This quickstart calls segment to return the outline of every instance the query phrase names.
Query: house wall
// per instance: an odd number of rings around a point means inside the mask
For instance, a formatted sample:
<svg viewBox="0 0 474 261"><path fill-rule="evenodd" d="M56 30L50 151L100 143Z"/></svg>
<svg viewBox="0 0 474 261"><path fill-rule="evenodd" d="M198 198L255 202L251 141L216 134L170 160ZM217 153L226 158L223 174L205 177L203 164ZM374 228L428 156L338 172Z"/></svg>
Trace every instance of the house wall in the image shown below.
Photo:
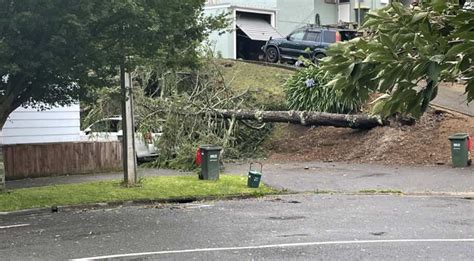
<svg viewBox="0 0 474 261"><path fill-rule="evenodd" d="M271 9L275 9L277 6L277 0L210 0L205 2L209 5L222 4L226 4L242 6L258 8ZM298 1L300 0L295 0Z"/></svg>
<svg viewBox="0 0 474 261"><path fill-rule="evenodd" d="M337 4L326 4L324 0L300 0L296 1L292 0L277 0L277 29L282 35L287 35L296 29L310 23L315 23L315 15L318 13L320 17L321 24L335 24L337 21Z"/></svg>
<svg viewBox="0 0 474 261"><path fill-rule="evenodd" d="M353 13L353 9L351 9L351 6L353 6L349 3L343 3L345 4L340 4L338 7L338 21L343 22L351 22L351 14Z"/></svg>
<svg viewBox="0 0 474 261"><path fill-rule="evenodd" d="M249 11L253 11L258 12L258 9L267 10L271 10L276 8L277 0L212 0L207 2L203 12L207 16L215 16L224 13L228 13L232 22L230 24L228 29L233 30L236 28L235 21L235 8L249 8ZM209 35L207 43L208 47L218 56L225 58L236 58L236 34L234 30L220 35L218 32L214 32ZM252 10L253 7L257 10Z"/></svg>
<svg viewBox="0 0 474 261"><path fill-rule="evenodd" d="M208 38L207 45L215 54L224 58L235 58L234 48L234 44L235 32L227 32L223 34L219 35L219 32L212 32ZM204 15L209 16L215 16L219 15L223 13L229 13L230 11L229 18L235 20L232 10L228 7L221 7L217 8L204 9ZM235 28L234 22L229 24L230 29Z"/></svg>
<svg viewBox="0 0 474 261"><path fill-rule="evenodd" d="M223 13L230 12L230 19L235 20L232 6L267 9L276 10L276 29L284 36L289 34L294 30L307 24L315 22L315 15L319 13L321 24L336 24L340 20L347 22L356 22L356 15L358 4L358 0L353 0L349 3L332 4L328 3L324 0L209 0L204 10L204 15L215 15ZM224 58L235 58L235 33L232 32L219 35L216 31L209 36L209 46L216 54L220 54ZM360 5L363 8L375 9L384 7L388 1L380 0L361 0ZM231 23L230 29L235 28L235 23Z"/></svg>
<svg viewBox="0 0 474 261"><path fill-rule="evenodd" d="M78 104L70 106L58 107L43 111L39 111L33 108L19 108L12 112L4 126L0 135L0 144L15 144L38 143L80 141L80 109Z"/></svg>
<svg viewBox="0 0 474 261"><path fill-rule="evenodd" d="M371 10L375 9L379 9L385 7L388 3L390 1L378 0L360 0L360 7L362 8L366 8ZM350 4L339 4L342 5L349 5L350 13L349 17L351 22L357 22L357 17L356 15L359 4L359 0L351 0Z"/></svg>

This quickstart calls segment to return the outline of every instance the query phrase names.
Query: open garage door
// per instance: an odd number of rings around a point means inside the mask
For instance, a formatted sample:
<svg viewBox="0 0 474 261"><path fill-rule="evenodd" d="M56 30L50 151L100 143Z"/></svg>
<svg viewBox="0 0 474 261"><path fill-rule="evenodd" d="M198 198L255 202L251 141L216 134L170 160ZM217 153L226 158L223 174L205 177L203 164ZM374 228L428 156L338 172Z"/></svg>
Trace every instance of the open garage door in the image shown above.
<svg viewBox="0 0 474 261"><path fill-rule="evenodd" d="M264 56L261 48L270 37L274 38L278 38L282 37L270 23L271 19L270 15L241 12L237 12L236 27L237 36L236 34L237 51L236 56L238 59L253 60L262 60Z"/></svg>
<svg viewBox="0 0 474 261"><path fill-rule="evenodd" d="M270 37L275 38L280 38L282 37L270 23L263 19L258 17L248 17L242 16L237 18L237 22L236 23L239 28L252 40L261 41L267 41Z"/></svg>

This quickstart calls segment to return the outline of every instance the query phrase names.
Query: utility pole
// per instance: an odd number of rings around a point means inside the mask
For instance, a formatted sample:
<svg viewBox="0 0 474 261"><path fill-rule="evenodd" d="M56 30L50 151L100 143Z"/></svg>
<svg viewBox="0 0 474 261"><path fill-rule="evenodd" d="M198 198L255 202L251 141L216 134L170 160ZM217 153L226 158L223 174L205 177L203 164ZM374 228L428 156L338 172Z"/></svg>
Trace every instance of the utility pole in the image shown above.
<svg viewBox="0 0 474 261"><path fill-rule="evenodd" d="M361 24L361 15L360 4L361 0L357 0L358 2L358 18L357 16L358 20L357 22L358 24L358 29L360 28Z"/></svg>
<svg viewBox="0 0 474 261"><path fill-rule="evenodd" d="M5 191L5 175L4 166L3 162L0 162L0 193ZM0 153L2 153L1 147L0 149Z"/></svg>
<svg viewBox="0 0 474 261"><path fill-rule="evenodd" d="M135 144L135 138L134 140L135 132L133 106L132 83L132 79L130 73L126 72L124 66L120 66L120 71L121 91L122 95L122 128L123 134L122 138L123 158L124 182L128 185L134 185L137 181L136 159Z"/></svg>

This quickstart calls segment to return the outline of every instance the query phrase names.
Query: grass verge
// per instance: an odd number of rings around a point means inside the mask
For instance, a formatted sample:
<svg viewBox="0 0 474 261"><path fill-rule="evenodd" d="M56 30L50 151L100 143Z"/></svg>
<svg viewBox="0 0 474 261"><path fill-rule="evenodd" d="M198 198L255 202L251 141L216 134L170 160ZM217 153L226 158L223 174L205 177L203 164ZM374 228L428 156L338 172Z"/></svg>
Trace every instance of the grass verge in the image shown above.
<svg viewBox="0 0 474 261"><path fill-rule="evenodd" d="M262 184L258 189L253 189L246 186L247 178L243 176L224 175L217 181L207 181L199 180L194 176L169 176L146 178L142 179L140 186L129 188L122 187L120 180L49 186L34 188L16 189L0 195L0 211L9 211L45 207L56 205L64 206L108 202L128 201L137 200L160 200L191 197L195 198L237 196L237 195L248 196L260 196L278 193L278 191Z"/></svg>
<svg viewBox="0 0 474 261"><path fill-rule="evenodd" d="M394 189L365 189L363 190L359 190L359 193L370 194L402 194L404 193L400 190Z"/></svg>

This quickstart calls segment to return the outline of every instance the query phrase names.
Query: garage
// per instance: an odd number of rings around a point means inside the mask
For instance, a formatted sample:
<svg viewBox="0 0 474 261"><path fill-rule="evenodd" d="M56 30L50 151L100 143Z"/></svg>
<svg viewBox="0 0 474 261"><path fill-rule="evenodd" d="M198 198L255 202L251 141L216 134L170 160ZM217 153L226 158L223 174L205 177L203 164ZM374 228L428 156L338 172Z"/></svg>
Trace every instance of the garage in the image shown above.
<svg viewBox="0 0 474 261"><path fill-rule="evenodd" d="M261 48L269 38L282 38L281 34L278 33L274 27L274 18L273 13L268 14L251 12L236 11L236 32L235 36L236 50L235 56L237 59L254 60L263 60L264 55Z"/></svg>

